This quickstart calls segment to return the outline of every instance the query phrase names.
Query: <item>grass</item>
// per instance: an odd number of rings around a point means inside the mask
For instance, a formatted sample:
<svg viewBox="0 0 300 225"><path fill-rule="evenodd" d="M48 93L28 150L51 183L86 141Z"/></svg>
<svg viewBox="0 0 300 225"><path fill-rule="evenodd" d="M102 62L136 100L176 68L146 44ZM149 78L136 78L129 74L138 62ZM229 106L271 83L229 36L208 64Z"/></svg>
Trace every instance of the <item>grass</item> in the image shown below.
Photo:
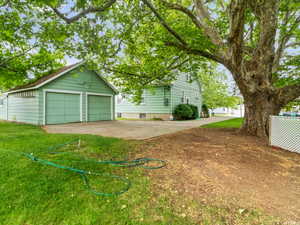
<svg viewBox="0 0 300 225"><path fill-rule="evenodd" d="M0 122L0 225L90 225L94 224L117 225L162 225L166 224L179 225L201 224L206 225L221 225L234 224L238 225L267 224L273 224L273 219L254 210L246 210L247 213L241 213L239 207L227 205L223 206L218 206L210 204L203 204L179 195L171 189L169 193L163 192L152 184L141 168L126 168L103 166L92 164L79 164L73 161L79 158L94 158L98 160L112 159L117 160L127 158L134 154L137 143L129 142L120 139L86 135L47 134L37 126ZM17 154L5 152L4 148L16 152L32 153L41 158L51 160L64 160L64 165L72 166L77 168L104 173L111 173L129 178L132 182L132 188L123 195L112 197L101 197L90 194L85 188L78 174L38 163ZM121 189L123 184L104 179L89 177L93 187L101 191L115 191ZM79 148L75 143L62 147L61 151L68 151L72 154L48 154L49 147L75 139L81 139L81 144Z"/></svg>
<svg viewBox="0 0 300 225"><path fill-rule="evenodd" d="M243 122L243 118L235 118L233 119L227 120L219 122L217 122L201 126L201 127L206 128L239 128L241 127Z"/></svg>
<svg viewBox="0 0 300 225"><path fill-rule="evenodd" d="M0 224L7 225L25 224L36 225L64 225L115 224L191 224L188 220L174 214L166 201L159 205L153 205L154 193L151 191L148 178L144 175L142 169L134 168L120 168L90 164L63 163L82 169L106 173L110 173L127 177L132 181L132 188L124 194L116 197L101 197L90 194L85 188L79 175L75 173L34 162L22 156L2 151L8 149L17 152L28 152L47 160L71 160L84 157L89 158L93 157L99 160L110 159L123 159L129 157L134 148L134 144L120 139L102 137L90 135L78 135L46 134L39 127L28 125L0 122L0 219ZM94 189L106 191L116 191L123 187L123 183L117 183L107 179L89 177ZM75 151L76 154L63 154L51 155L44 153L49 147L72 140L81 138L81 146L78 150L77 145L64 147L62 151Z"/></svg>

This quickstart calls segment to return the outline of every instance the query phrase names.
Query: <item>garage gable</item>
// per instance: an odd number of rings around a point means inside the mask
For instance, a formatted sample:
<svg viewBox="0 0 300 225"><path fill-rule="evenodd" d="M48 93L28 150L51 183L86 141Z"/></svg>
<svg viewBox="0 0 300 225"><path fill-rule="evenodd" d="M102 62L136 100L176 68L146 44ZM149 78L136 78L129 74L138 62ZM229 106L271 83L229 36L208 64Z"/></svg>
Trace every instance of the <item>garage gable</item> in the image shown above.
<svg viewBox="0 0 300 225"><path fill-rule="evenodd" d="M111 84L100 74L95 71L86 69L87 68L82 61L81 63L77 63L69 66L66 66L55 72L25 85L19 86L8 91L7 94L26 91L43 88L47 88L52 87L56 85L59 87L64 86L68 87L68 82L72 86L69 90L74 89L73 85L82 88L86 90L90 87L90 91L92 90L97 91L96 89L102 88L101 92L102 91L106 91L105 92L114 94L118 93L117 89Z"/></svg>
<svg viewBox="0 0 300 225"><path fill-rule="evenodd" d="M88 70L84 68L77 68L58 78L49 83L44 86L43 85L43 89L55 89L72 91L91 92L101 93L106 94L110 94L112 95L116 93L114 89L110 87L104 78L103 78L96 73L96 72Z"/></svg>

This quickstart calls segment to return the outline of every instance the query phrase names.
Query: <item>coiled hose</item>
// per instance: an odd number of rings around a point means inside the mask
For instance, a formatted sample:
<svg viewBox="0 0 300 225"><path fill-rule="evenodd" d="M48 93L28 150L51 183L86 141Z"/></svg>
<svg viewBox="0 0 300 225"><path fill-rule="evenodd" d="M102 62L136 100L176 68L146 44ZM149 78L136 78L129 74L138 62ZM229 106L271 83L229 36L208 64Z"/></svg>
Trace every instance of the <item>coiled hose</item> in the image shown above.
<svg viewBox="0 0 300 225"><path fill-rule="evenodd" d="M33 161L41 164L51 166L57 168L67 170L76 173L80 175L87 190L91 193L98 196L113 196L120 195L126 192L130 189L131 185L130 180L124 177L106 173L98 173L67 166L56 163L57 162L47 160L37 157L32 153L18 152L5 149L0 149L0 151L9 152L9 153L21 155L28 158ZM89 159L74 161L70 161L68 162L87 163L92 163L106 165L110 165L122 167L140 167L146 169L158 169L166 166L166 161L158 159L148 158L140 158L132 160L114 161L115 160L100 161ZM114 192L102 192L94 190L91 186L89 180L87 176L97 176L106 177L124 182L125 186L122 190ZM68 152L60 152L56 150L70 144L80 141L81 140L75 140L68 142L59 145L51 146L47 149L49 154L53 154L70 153ZM157 166L146 166L150 162L155 162L160 164Z"/></svg>

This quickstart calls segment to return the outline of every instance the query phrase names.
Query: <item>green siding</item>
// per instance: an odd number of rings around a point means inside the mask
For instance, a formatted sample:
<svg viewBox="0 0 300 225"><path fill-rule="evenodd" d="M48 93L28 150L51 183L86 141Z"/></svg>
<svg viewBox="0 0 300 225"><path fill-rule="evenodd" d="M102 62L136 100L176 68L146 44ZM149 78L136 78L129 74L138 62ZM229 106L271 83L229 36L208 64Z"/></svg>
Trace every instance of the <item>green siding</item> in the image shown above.
<svg viewBox="0 0 300 225"><path fill-rule="evenodd" d="M116 103L116 112L125 113L172 113L177 105L182 103L183 90L186 98L189 98L189 103L198 106L200 113L202 103L201 90L200 85L198 81L188 82L186 78L186 74L180 74L175 81L171 84L171 90L166 94L164 91L164 87L158 87L154 88L154 92L151 90L145 90L143 96L145 100L144 104L137 105L127 100L123 100L120 104ZM165 94L169 101L169 105L167 106L164 105L164 98Z"/></svg>
<svg viewBox="0 0 300 225"><path fill-rule="evenodd" d="M38 94L36 91L35 97L18 97L17 94L9 94L8 97L8 120L11 121L23 122L25 123L38 124L39 113L38 112L39 108L38 101Z"/></svg>
<svg viewBox="0 0 300 225"><path fill-rule="evenodd" d="M41 88L39 90L39 124L43 124L44 110L44 90L48 89L65 91L69 91L82 92L82 120L87 122L86 109L86 92L89 92L103 94L115 95L114 91L94 72L83 69L78 68L74 70L47 84ZM106 106L109 107L111 106Z"/></svg>
<svg viewBox="0 0 300 225"><path fill-rule="evenodd" d="M7 113L6 108L6 98L7 100L6 96L3 100L3 105L0 106L0 120L6 120L6 111Z"/></svg>
<svg viewBox="0 0 300 225"><path fill-rule="evenodd" d="M112 115L111 108L112 108L111 101L111 97L103 96L89 95L88 98L88 121L95 121L106 120L110 120L112 119Z"/></svg>
<svg viewBox="0 0 300 225"><path fill-rule="evenodd" d="M180 74L177 79L177 80L173 82L172 89L171 88L172 98L172 112L178 104L182 104L182 100L183 94L184 91L185 101L187 97L188 99L189 97L189 104L192 104L198 106L199 112L200 115L202 103L201 89L200 85L198 81L189 82L186 78L186 74ZM186 103L186 102L187 101L183 102Z"/></svg>
<svg viewBox="0 0 300 225"><path fill-rule="evenodd" d="M116 106L116 110L117 112L130 113L171 113L170 102L170 89L167 87L157 87L150 90L145 90L143 95L144 101L145 102L138 105L134 103L130 102L131 101L126 99L119 103L117 102ZM165 107L164 96L169 99L169 105Z"/></svg>
<svg viewBox="0 0 300 225"><path fill-rule="evenodd" d="M46 96L46 102L47 100L46 109L46 124L58 124L62 123L79 122L80 120L80 94L76 94L52 93L50 91Z"/></svg>
<svg viewBox="0 0 300 225"><path fill-rule="evenodd" d="M62 123L82 121L86 121L86 102L87 92L110 95L114 96L115 94L114 90L94 72L87 70L83 67L73 70L52 81L40 88L35 90L35 97L21 97L16 93L8 94L8 112L9 120L13 121L22 122L41 125L44 124L44 119L48 119L48 123ZM0 108L0 119L6 120L6 101L4 106ZM111 103L104 102L104 106L110 110L115 107L111 107ZM71 91L82 93L77 95L73 94L63 94L59 92L73 92ZM47 89L56 90L56 92L46 92ZM81 105L82 118L80 118L80 101ZM110 115L110 119L114 119L114 115ZM48 104L44 103L45 98ZM45 92L49 95L44 96ZM46 107L46 112L43 111Z"/></svg>

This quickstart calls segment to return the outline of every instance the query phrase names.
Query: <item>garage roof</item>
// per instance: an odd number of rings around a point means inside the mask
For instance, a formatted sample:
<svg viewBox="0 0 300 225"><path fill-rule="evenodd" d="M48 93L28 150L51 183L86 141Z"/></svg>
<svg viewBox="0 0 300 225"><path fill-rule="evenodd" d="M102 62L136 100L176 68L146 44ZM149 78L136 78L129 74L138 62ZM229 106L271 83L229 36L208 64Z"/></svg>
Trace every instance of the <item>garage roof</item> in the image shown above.
<svg viewBox="0 0 300 225"><path fill-rule="evenodd" d="M77 68L85 63L86 62L80 62L72 65L66 66L51 74L45 76L31 83L15 87L16 88L10 89L7 93L7 94L30 90L39 88L50 82L71 71ZM111 84L102 76L95 71L94 72L115 92L116 93L118 93L118 90Z"/></svg>

